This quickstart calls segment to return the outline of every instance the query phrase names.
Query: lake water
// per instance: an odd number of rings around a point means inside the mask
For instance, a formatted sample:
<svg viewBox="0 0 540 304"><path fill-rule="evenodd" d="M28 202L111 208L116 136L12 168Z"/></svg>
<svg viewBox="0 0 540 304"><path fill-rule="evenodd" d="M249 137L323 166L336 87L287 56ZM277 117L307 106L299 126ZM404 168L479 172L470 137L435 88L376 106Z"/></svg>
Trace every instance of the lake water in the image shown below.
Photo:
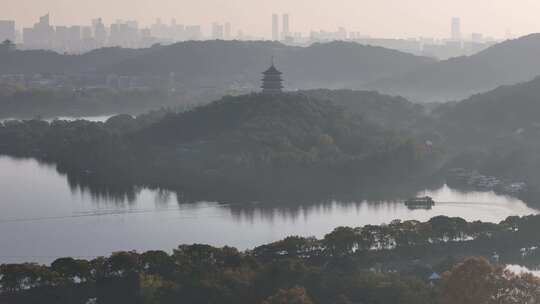
<svg viewBox="0 0 540 304"><path fill-rule="evenodd" d="M93 195L70 185L66 176L58 173L54 166L42 164L32 159L17 159L0 155L0 262L19 262L24 261L49 262L60 256L69 256L90 258L121 250L142 250L159 249L168 251L180 244L203 243L218 246L229 245L244 249L281 239L290 235L313 236L320 237L339 226L357 226L386 223L394 219L415 219L424 221L436 215L458 216L471 220L498 222L511 215L523 215L538 213L518 200L488 192L484 193L474 192L464 193L453 190L445 186L435 191L422 191L417 195L431 195L438 204L431 210L409 210L400 202L369 202L361 201L352 203L336 202L316 203L286 208L252 204L245 205L235 204L221 205L215 202L203 202L192 204L179 204L175 193L142 189L129 199L110 198Z"/></svg>
<svg viewBox="0 0 540 304"><path fill-rule="evenodd" d="M540 277L540 270L532 270L526 267L518 265L508 265L506 268L511 271L517 274L529 273L537 277Z"/></svg>
<svg viewBox="0 0 540 304"><path fill-rule="evenodd" d="M48 118L44 118L43 120L50 122L56 119L61 120L73 121L76 120L87 120L95 122L104 122L108 119L115 115L104 115L100 116L96 116L76 117L66 116L62 117ZM18 120L18 118L3 118L5 119L0 119L0 122L2 122L10 120Z"/></svg>

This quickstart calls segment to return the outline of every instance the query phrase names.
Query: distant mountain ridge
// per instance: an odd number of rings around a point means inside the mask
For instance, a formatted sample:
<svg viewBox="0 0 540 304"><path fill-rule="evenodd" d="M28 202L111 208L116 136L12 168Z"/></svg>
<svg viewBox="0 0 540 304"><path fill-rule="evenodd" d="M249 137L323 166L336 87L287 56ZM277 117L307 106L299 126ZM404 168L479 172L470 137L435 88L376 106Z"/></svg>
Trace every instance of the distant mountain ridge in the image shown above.
<svg viewBox="0 0 540 304"><path fill-rule="evenodd" d="M190 41L164 46L158 45L145 49L104 48L80 55L65 55L44 51L20 51L0 53L0 70L2 74L92 74L103 75L114 74L131 76L154 75L165 77L173 75L175 80L187 89L221 89L241 86L245 91L259 88L260 74L270 63L270 58L274 56L277 67L283 72L287 90L302 90L318 88L341 89L363 89L376 90L383 93L403 96L413 101L430 102L464 99L474 94L491 90L501 85L510 85L530 80L540 74L540 34L533 34L516 39L503 42L472 56L454 58L444 61L421 57L393 50L347 42L316 43L308 47L294 47L267 41Z"/></svg>
<svg viewBox="0 0 540 304"><path fill-rule="evenodd" d="M386 93L401 95L416 101L436 101L459 100L480 92L491 90L501 85L509 85L531 80L540 74L540 61L537 56L540 52L540 34L532 34L520 38L503 42L472 56L453 58L448 60L425 65L413 71L391 77L371 83L366 87Z"/></svg>
<svg viewBox="0 0 540 304"><path fill-rule="evenodd" d="M485 93L474 95L461 102L444 104L434 111L438 125L437 129L445 136L448 148L460 153L449 163L448 167L474 169L486 175L499 177L515 181L525 181L533 193L540 190L540 157L538 151L540 151L540 76L531 81L514 85L502 86L496 89ZM534 193L532 201L537 202L537 194Z"/></svg>
<svg viewBox="0 0 540 304"><path fill-rule="evenodd" d="M55 52L42 50L29 50L0 53L0 74L33 74L37 73L48 74L57 74L72 73L77 74L82 73L95 72L104 67L127 59L152 50L153 49L127 49L116 47L98 49L81 55L74 55L60 54Z"/></svg>
<svg viewBox="0 0 540 304"><path fill-rule="evenodd" d="M63 55L52 52L40 51L17 51L0 55L0 72L5 73L86 73L132 75L152 74L168 76L173 73L178 81L188 86L193 85L213 87L219 87L233 83L258 85L260 74L270 63L270 58L274 55L277 66L285 73L285 78L290 89L299 89L324 87L333 88L357 88L362 84L395 74L410 71L435 60L430 58L417 56L379 47L366 46L350 42L337 42L317 44L307 47L293 47L274 42L256 41L243 42L239 41L189 41L166 46L156 46L151 48L136 50L132 49L110 48L97 50L81 55Z"/></svg>
<svg viewBox="0 0 540 304"><path fill-rule="evenodd" d="M436 112L442 121L454 124L474 130L484 132L493 136L505 134L510 135L522 128L524 132L530 129L539 129L540 125L540 76L531 81L514 85L502 86L488 92L474 95L460 102L441 105Z"/></svg>

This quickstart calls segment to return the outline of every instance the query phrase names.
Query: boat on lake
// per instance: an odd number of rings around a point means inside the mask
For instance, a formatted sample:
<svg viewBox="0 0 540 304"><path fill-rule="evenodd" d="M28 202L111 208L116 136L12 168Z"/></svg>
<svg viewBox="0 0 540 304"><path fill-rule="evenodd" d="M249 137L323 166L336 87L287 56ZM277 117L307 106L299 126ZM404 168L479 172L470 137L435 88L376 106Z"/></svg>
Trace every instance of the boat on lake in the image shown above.
<svg viewBox="0 0 540 304"><path fill-rule="evenodd" d="M430 197L428 196L424 196L426 197L422 197L412 198L405 201L405 205L410 209L430 209L435 205L435 201Z"/></svg>

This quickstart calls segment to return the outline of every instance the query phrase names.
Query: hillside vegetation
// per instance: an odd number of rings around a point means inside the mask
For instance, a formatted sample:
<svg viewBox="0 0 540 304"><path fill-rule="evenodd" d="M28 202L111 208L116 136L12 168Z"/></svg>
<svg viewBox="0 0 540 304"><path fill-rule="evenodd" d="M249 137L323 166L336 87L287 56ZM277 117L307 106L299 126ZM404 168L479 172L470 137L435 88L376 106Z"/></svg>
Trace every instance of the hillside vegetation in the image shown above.
<svg viewBox="0 0 540 304"><path fill-rule="evenodd" d="M278 66L286 75L289 88L338 87L358 87L363 83L398 73L409 71L434 60L392 50L346 42L335 42L304 47L293 47L274 42L208 41L189 41L171 45L140 49L104 48L80 55L65 55L44 51L22 51L8 52L0 54L0 70L5 74L76 74L104 75L113 74L130 76L139 75L148 75L169 77L172 72L177 82L191 89L212 88L224 88L233 84L255 87L259 87L260 73L268 67L273 55Z"/></svg>
<svg viewBox="0 0 540 304"><path fill-rule="evenodd" d="M537 55L540 51L540 34L534 34L516 39L503 42L472 56L454 58L447 60L429 64L412 71L399 75L392 76L387 79L374 82L366 87L388 93L401 95L416 101L424 101L433 102L437 101L458 100L466 98L473 94L491 90L501 85L510 85L525 81L529 81L540 74L540 63L537 59Z"/></svg>
<svg viewBox="0 0 540 304"><path fill-rule="evenodd" d="M518 181L528 181L531 186L538 187L540 183L540 159L538 155L540 136L540 77L532 81L511 86L503 86L489 92L473 96L461 102L443 105L434 112L439 124L438 128L445 136L448 146L459 154L455 161L454 166L470 167L491 175L505 177Z"/></svg>
<svg viewBox="0 0 540 304"><path fill-rule="evenodd" d="M499 252L502 263L538 263L538 242L536 237L540 222L538 215L521 218L511 217L499 224L476 222L469 223L462 219L439 216L426 222L410 221L394 221L388 225L355 227L339 227L320 239L294 236L244 252L230 247L217 248L199 244L179 246L169 253L163 251L131 252L117 252L108 257L100 257L89 260L66 257L57 259L50 265L24 264L4 264L0 266L0 301L11 304L50 303L87 303L89 299L95 299L104 304L138 303L142 304L195 303L216 303L307 304L320 303L421 304L480 304L496 304L535 303L539 301L540 280L528 274L513 274L499 265L493 265L486 259L495 252ZM479 258L462 258L472 254Z"/></svg>
<svg viewBox="0 0 540 304"><path fill-rule="evenodd" d="M255 94L237 97L229 97L184 113L170 114L155 123L141 126L132 118L115 119L115 123L93 123L81 121L72 122L56 121L49 123L37 121L8 122L0 130L1 152L20 156L33 156L55 162L68 171L87 172L101 182L121 182L159 186L177 189L203 190L211 188L239 193L238 189L245 189L246 193L300 191L316 185L331 188L338 185L361 183L367 180L394 180L406 175L410 175L422 168L424 160L430 156L410 139L387 130L354 114L348 114L330 102L312 98L303 94L286 94L275 96Z"/></svg>

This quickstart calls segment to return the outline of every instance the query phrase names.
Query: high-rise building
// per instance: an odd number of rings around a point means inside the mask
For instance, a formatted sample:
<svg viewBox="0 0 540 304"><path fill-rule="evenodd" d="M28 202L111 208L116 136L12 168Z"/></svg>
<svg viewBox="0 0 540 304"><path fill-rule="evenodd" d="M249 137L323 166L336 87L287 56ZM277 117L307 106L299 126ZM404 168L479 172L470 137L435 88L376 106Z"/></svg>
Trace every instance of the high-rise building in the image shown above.
<svg viewBox="0 0 540 304"><path fill-rule="evenodd" d="M290 35L289 18L289 14L283 14L282 19L282 40L287 40L287 39Z"/></svg>
<svg viewBox="0 0 540 304"><path fill-rule="evenodd" d="M81 27L81 38L82 40L86 40L93 39L92 30L93 29L89 26L83 26L85 27Z"/></svg>
<svg viewBox="0 0 540 304"><path fill-rule="evenodd" d="M278 14L273 14L272 17L272 40L274 41L278 41L279 39L279 18Z"/></svg>
<svg viewBox="0 0 540 304"><path fill-rule="evenodd" d="M14 42L16 41L15 21L9 20L0 20L0 42L7 40Z"/></svg>
<svg viewBox="0 0 540 304"><path fill-rule="evenodd" d="M95 42L97 47L102 47L106 45L107 41L107 31L105 26L101 18L97 18L97 19L92 20L92 26Z"/></svg>
<svg viewBox="0 0 540 304"><path fill-rule="evenodd" d="M167 31L167 40L174 42L179 41L183 41L185 36L185 29L184 25L178 24L176 19L173 18L171 21Z"/></svg>
<svg viewBox="0 0 540 304"><path fill-rule="evenodd" d="M56 26L55 30L54 49L60 52L66 52L68 51L69 31L69 27L67 26Z"/></svg>
<svg viewBox="0 0 540 304"><path fill-rule="evenodd" d="M74 53L80 53L82 45L81 42L81 26L56 26L55 31L55 36L53 45L53 49L61 52Z"/></svg>
<svg viewBox="0 0 540 304"><path fill-rule="evenodd" d="M45 26L50 26L50 14L46 14L46 15L40 17L39 20L39 24Z"/></svg>
<svg viewBox="0 0 540 304"><path fill-rule="evenodd" d="M175 41L182 41L186 40L186 27L183 25L177 25L174 36L175 37Z"/></svg>
<svg viewBox="0 0 540 304"><path fill-rule="evenodd" d="M126 21L126 23L127 24L129 28L138 30L139 29L139 25L138 21L134 20L130 20Z"/></svg>
<svg viewBox="0 0 540 304"><path fill-rule="evenodd" d="M202 30L200 25L189 25L185 27L185 39L188 40L200 40L202 37Z"/></svg>
<svg viewBox="0 0 540 304"><path fill-rule="evenodd" d="M335 36L335 40L346 40L347 38L347 30L343 27L339 27L339 28Z"/></svg>
<svg viewBox="0 0 540 304"><path fill-rule="evenodd" d="M55 33L54 28L50 24L50 18L49 14L48 14L39 18L39 22L35 24L32 28L24 28L23 33L24 44L26 48L37 49L51 49L53 45Z"/></svg>
<svg viewBox="0 0 540 304"><path fill-rule="evenodd" d="M118 20L116 23L112 24L110 28L109 45L114 46L118 46L126 48L137 48L139 43L139 31L137 22L131 21L123 22L125 21Z"/></svg>
<svg viewBox="0 0 540 304"><path fill-rule="evenodd" d="M451 21L451 39L455 41L459 41L462 39L461 26L461 19L457 17L453 17Z"/></svg>
<svg viewBox="0 0 540 304"><path fill-rule="evenodd" d="M79 26L71 26L70 28L69 26L68 37L68 52L71 53L80 53L81 51L81 27Z"/></svg>
<svg viewBox="0 0 540 304"><path fill-rule="evenodd" d="M230 40L232 37L231 33L232 31L231 23L227 22L226 24L225 22L224 33L224 39L226 40Z"/></svg>
<svg viewBox="0 0 540 304"><path fill-rule="evenodd" d="M162 22L160 18L157 18L155 23L151 26L151 32L152 36L162 39L166 38L167 36L167 26L164 24Z"/></svg>
<svg viewBox="0 0 540 304"><path fill-rule="evenodd" d="M212 39L217 40L223 40L224 38L224 29L223 25L217 23L213 23L212 26Z"/></svg>
<svg viewBox="0 0 540 304"><path fill-rule="evenodd" d="M471 36L471 41L475 43L482 43L484 39L483 34L479 33L472 33Z"/></svg>
<svg viewBox="0 0 540 304"><path fill-rule="evenodd" d="M92 33L92 27L90 26L84 26L82 27L81 28L81 45L80 52L87 52L89 51L97 48L96 41Z"/></svg>

